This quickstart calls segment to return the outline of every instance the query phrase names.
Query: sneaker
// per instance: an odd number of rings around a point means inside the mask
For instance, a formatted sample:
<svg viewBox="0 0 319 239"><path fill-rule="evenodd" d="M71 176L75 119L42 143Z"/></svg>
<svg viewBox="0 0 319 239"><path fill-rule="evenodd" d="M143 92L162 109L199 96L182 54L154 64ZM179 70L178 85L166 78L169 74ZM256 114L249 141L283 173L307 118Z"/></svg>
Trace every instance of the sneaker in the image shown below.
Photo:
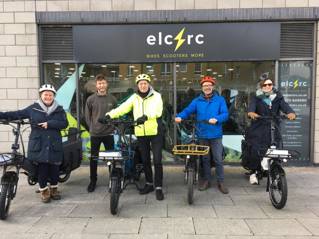
<svg viewBox="0 0 319 239"><path fill-rule="evenodd" d="M220 182L219 183L218 181L217 186L220 192L224 194L228 194L229 192L229 190L225 187L224 183Z"/></svg>
<svg viewBox="0 0 319 239"><path fill-rule="evenodd" d="M156 199L160 201L164 199L164 195L162 191L162 189L156 189Z"/></svg>
<svg viewBox="0 0 319 239"><path fill-rule="evenodd" d="M87 188L87 190L90 194L90 192L94 192L96 187L96 182L95 181L91 181Z"/></svg>
<svg viewBox="0 0 319 239"><path fill-rule="evenodd" d="M204 191L208 189L210 185L208 180L204 180L200 182L199 182L198 186L198 190L200 191Z"/></svg>
<svg viewBox="0 0 319 239"><path fill-rule="evenodd" d="M154 189L153 185L147 184L144 186L145 187L141 189L139 193L142 195L147 194L154 191Z"/></svg>
<svg viewBox="0 0 319 239"><path fill-rule="evenodd" d="M255 185L259 184L259 182L256 174L254 173L252 174L251 174L249 179L250 183L250 184Z"/></svg>

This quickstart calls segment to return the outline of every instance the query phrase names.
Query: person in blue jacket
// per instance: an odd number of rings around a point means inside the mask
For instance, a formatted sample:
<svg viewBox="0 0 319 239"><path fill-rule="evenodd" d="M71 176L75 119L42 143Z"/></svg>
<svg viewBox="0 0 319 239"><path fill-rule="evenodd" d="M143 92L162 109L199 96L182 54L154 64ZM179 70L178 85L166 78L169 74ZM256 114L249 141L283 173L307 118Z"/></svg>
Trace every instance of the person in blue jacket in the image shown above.
<svg viewBox="0 0 319 239"><path fill-rule="evenodd" d="M196 121L207 121L207 123L203 122L198 122L196 134L199 139L199 143L210 146L211 153L202 157L203 171L203 177L199 184L199 190L205 190L209 188L212 180L210 158L212 154L216 169L217 183L218 188L222 193L227 194L228 190L224 184L223 148L222 141L223 132L222 128L222 124L228 120L228 111L226 103L223 97L221 96L215 91L216 79L210 76L205 76L201 79L200 84L203 92L191 102L181 113L177 114L174 122L179 123L184 119L189 118L192 114L196 114Z"/></svg>
<svg viewBox="0 0 319 239"><path fill-rule="evenodd" d="M45 84L40 87L39 91L40 97L36 102L24 109L16 111L6 112L0 112L0 119L16 120L17 119L29 119L31 124L31 132L29 138L27 158L37 164L38 168L38 180L42 202L46 203L50 201L50 199L57 200L61 198L58 188L59 167L62 162L63 158L62 138L60 130L66 128L68 124L64 109L55 101L56 90L51 84ZM50 183L50 187L48 187L48 183Z"/></svg>

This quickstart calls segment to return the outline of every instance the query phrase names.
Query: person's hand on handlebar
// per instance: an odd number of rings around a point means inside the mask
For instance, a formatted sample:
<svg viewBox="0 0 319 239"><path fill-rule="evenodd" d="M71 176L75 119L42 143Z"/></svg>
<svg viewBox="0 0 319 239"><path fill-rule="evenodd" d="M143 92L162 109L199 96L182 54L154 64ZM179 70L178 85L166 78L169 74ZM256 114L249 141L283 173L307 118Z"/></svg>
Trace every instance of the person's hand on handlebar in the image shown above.
<svg viewBox="0 0 319 239"><path fill-rule="evenodd" d="M111 119L112 118L108 115L105 115L105 116L98 119L98 122L104 124L108 123Z"/></svg>
<svg viewBox="0 0 319 239"><path fill-rule="evenodd" d="M212 118L208 120L208 123L211 124L215 125L216 124L218 120L214 118Z"/></svg>
<svg viewBox="0 0 319 239"><path fill-rule="evenodd" d="M296 118L296 114L294 113L290 113L285 116L290 120L295 120Z"/></svg>
<svg viewBox="0 0 319 239"><path fill-rule="evenodd" d="M138 118L137 119L136 121L137 125L144 124L146 120L147 122L148 118L146 115L144 115Z"/></svg>
<svg viewBox="0 0 319 239"><path fill-rule="evenodd" d="M260 117L257 113L253 112L248 112L248 117L254 120L258 118L259 117Z"/></svg>
<svg viewBox="0 0 319 239"><path fill-rule="evenodd" d="M177 117L175 119L176 124L177 123L181 123L182 119L183 118Z"/></svg>

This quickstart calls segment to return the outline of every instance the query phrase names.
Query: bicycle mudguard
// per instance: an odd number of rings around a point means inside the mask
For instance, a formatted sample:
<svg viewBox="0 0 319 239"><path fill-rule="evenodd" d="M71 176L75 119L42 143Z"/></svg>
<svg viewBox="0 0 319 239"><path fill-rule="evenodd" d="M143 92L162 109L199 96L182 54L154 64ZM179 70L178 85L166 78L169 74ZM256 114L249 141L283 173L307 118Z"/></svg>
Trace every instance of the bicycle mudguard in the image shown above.
<svg viewBox="0 0 319 239"><path fill-rule="evenodd" d="M2 177L1 180L1 184L8 184L8 183L12 184L16 184L18 181L18 176L16 172L11 171L7 171Z"/></svg>

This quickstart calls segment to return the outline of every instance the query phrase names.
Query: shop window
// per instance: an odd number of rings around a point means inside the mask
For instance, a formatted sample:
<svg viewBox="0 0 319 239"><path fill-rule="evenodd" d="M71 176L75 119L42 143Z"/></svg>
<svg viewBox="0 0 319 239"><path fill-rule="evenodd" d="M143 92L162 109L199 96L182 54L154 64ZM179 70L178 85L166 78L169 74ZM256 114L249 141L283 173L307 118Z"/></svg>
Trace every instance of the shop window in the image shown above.
<svg viewBox="0 0 319 239"><path fill-rule="evenodd" d="M161 63L161 75L170 75L171 73L171 64L167 63L163 63L162 65Z"/></svg>

